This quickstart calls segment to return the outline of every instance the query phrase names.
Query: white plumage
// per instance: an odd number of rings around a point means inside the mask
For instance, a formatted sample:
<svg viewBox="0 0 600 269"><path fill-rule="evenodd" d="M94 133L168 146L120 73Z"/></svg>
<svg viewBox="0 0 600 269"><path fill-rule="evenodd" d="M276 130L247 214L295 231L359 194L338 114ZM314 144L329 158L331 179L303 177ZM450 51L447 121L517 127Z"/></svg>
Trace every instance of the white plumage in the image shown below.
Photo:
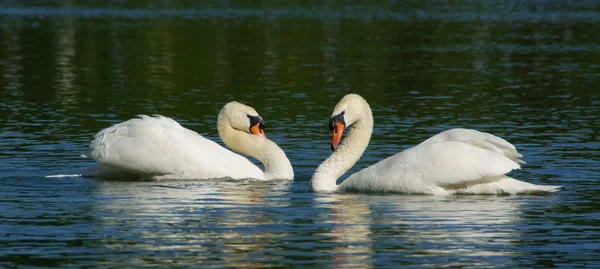
<svg viewBox="0 0 600 269"><path fill-rule="evenodd" d="M221 110L218 120L219 134L226 144L243 153L256 157L264 163L269 162L265 167L265 172L244 157L182 126L171 118L157 115L153 117L142 115L124 122L116 124L97 133L90 146L91 150L84 155L97 161L97 166L87 170L82 175L87 176L118 177L144 177L156 179L179 179L252 178L264 180L271 179L293 179L293 170L284 152L273 142L263 136L255 135L249 132L250 124L248 115L258 117L258 113L248 106L232 101Z"/></svg>
<svg viewBox="0 0 600 269"><path fill-rule="evenodd" d="M469 129L454 129L443 132L417 145L385 159L350 176L337 186L336 179L352 167L362 154L366 148L371 136L373 125L371 110L363 98L353 93L344 97L336 107L332 118L341 115L348 126L353 126L346 138L333 154L319 166L313 175L311 182L313 189L319 191L395 192L425 194L455 194L459 193L482 194L510 194L540 192L551 192L557 190L560 186L542 186L520 181L509 177L505 174L520 167L522 155L517 152L514 146L505 140L496 136Z"/></svg>

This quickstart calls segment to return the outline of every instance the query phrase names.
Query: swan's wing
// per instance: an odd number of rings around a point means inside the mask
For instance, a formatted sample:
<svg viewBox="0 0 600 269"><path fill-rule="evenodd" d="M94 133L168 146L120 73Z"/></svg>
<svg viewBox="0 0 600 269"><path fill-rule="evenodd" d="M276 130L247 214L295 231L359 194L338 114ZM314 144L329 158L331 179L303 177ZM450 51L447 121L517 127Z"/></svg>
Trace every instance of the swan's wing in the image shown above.
<svg viewBox="0 0 600 269"><path fill-rule="evenodd" d="M428 143L448 141L453 141L465 143L478 147L491 150L503 155L518 163L524 164L525 162L519 159L523 157L516 149L514 145L503 139L494 135L471 129L455 128L440 133L426 140L421 144Z"/></svg>
<svg viewBox="0 0 600 269"><path fill-rule="evenodd" d="M165 175L178 175L182 177L199 178L208 178L229 177L238 178L251 177L260 178L264 175L261 170L245 158L190 130L183 127L173 120L167 117L158 116L154 117L142 116L112 126L97 133L90 146L91 151L86 155L96 160L99 164L133 173L156 176Z"/></svg>
<svg viewBox="0 0 600 269"><path fill-rule="evenodd" d="M424 181L433 183L441 187L478 184L481 179L502 176L512 170L520 169L520 165L516 162L505 156L494 151L475 146L471 144L452 141L430 143L419 145L410 149L407 154L412 153L411 160L419 160L412 164L419 170Z"/></svg>
<svg viewBox="0 0 600 269"><path fill-rule="evenodd" d="M392 156L358 172L344 181L341 186L345 189L359 189L363 191L384 192L429 193L439 193L439 188L448 189L455 189L492 181L514 169L519 169L520 165L505 156L494 151L474 146L466 143L450 141L423 143Z"/></svg>

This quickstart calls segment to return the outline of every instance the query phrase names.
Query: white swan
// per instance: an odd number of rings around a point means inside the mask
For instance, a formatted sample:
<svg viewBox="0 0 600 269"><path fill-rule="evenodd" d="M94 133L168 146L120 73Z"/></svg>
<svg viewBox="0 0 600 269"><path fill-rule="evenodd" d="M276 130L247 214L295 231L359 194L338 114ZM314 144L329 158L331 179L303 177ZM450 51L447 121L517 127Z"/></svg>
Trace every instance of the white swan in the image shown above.
<svg viewBox="0 0 600 269"><path fill-rule="evenodd" d="M420 144L389 157L348 177L338 186L335 181L355 164L367 147L372 133L373 119L371 110L367 102L360 95L348 94L335 107L330 123L330 128L333 132L332 149L336 150L318 166L311 180L311 186L314 191L323 191L392 192L442 195L463 193L480 194L509 194L556 191L561 186L541 186L520 181L504 175L514 169L519 169L522 155L518 153L513 145L501 138L474 130L464 129L454 129L443 132L427 140ZM347 136L338 147L344 128L353 125Z"/></svg>
<svg viewBox="0 0 600 269"><path fill-rule="evenodd" d="M237 102L230 102L223 107L218 116L217 124L219 135L226 146L235 151L252 156L264 164L265 172L244 157L229 150L191 130L185 128L170 118L161 116L152 117L143 115L112 126L97 133L90 146L91 150L84 155L97 161L97 166L85 171L82 176L100 176L105 177L118 176L139 177L157 179L176 179L251 178L263 180L280 179L292 180L294 176L293 169L283 150L265 136L263 120L253 108Z"/></svg>

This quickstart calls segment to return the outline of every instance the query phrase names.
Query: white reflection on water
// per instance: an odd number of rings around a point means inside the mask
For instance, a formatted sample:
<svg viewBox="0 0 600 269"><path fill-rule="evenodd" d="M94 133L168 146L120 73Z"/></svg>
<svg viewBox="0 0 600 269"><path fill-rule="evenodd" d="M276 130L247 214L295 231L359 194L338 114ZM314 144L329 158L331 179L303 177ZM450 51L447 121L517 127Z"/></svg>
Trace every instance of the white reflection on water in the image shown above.
<svg viewBox="0 0 600 269"><path fill-rule="evenodd" d="M373 243L371 239L371 229L370 225L372 221L371 211L368 204L356 198L359 196L347 195L332 195L330 196L319 196L315 198L320 207L325 207L331 210L330 215L323 218L325 223L334 225L331 231L323 234L332 238L331 240L338 246L332 249L334 264L339 267L354 265L358 268L363 268L372 267L371 261L371 257L373 253Z"/></svg>
<svg viewBox="0 0 600 269"><path fill-rule="evenodd" d="M422 266L445 264L456 266L493 266L510 264L517 251L513 245L520 235L517 230L521 203L513 197L483 196L440 197L433 196L330 194L297 193L290 191L291 185L286 182L273 183L238 181L227 182L204 181L194 182L103 182L98 190L100 199L96 205L105 239L101 246L119 255L111 257L107 264L115 262L133 266L150 263L165 264L173 262L167 259L177 259L178 265L201 265L218 264L237 267L261 267L266 263L295 263L300 256L322 265L327 264L333 267L372 267L381 264L413 264L416 260ZM132 253L140 253L133 258L129 257Z"/></svg>
<svg viewBox="0 0 600 269"><path fill-rule="evenodd" d="M264 207L288 207L288 199L281 195L290 187L289 182L253 182L239 181L225 182L203 181L190 183L180 182L142 183L106 182L98 191L99 196L106 200L98 204L98 211L103 212L103 231L108 238L104 242L106 248L119 251L125 257L114 257L106 263L118 262L132 265L149 263L148 259L159 264L169 264L174 261L165 260L165 253L170 260L177 258L177 265L193 265L217 263L238 268L262 267L263 263L257 261L257 252L268 248L266 245L288 234L263 228L262 225L273 224L273 215ZM128 253L148 253L147 255L138 255L134 258L128 257ZM259 252L259 257L264 263L265 256Z"/></svg>
<svg viewBox="0 0 600 269"><path fill-rule="evenodd" d="M64 106L77 105L77 88L75 85L76 76L75 71L76 66L74 60L76 53L75 27L74 18L62 18L62 27L58 34L56 48L56 60L55 64L56 68L56 89L59 102Z"/></svg>
<svg viewBox="0 0 600 269"><path fill-rule="evenodd" d="M514 253L510 251L512 243L520 235L516 228L521 204L509 197L483 196L449 197L392 195L380 196L350 195L330 195L315 197L318 206L330 209L329 216L323 218L325 222L333 224L334 228L327 234L342 246L335 249L334 259L340 261L340 266L360 265L360 267L370 266L378 259L394 262L408 262L421 261L423 265L440 264L440 257L447 259L452 266L471 265L489 265L509 262Z"/></svg>

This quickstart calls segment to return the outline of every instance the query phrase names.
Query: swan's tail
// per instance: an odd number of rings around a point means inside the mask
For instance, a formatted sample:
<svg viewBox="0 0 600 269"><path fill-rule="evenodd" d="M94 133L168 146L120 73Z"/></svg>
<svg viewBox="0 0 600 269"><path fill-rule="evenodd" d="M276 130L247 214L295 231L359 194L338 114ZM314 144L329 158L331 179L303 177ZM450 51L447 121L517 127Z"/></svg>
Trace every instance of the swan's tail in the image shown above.
<svg viewBox="0 0 600 269"><path fill-rule="evenodd" d="M559 190L563 186L553 185L536 185L542 190L540 191L550 192L554 192Z"/></svg>
<svg viewBox="0 0 600 269"><path fill-rule="evenodd" d="M485 183L472 185L462 189L459 189L454 193L461 194L530 194L545 193L558 191L563 186L551 185L537 185L517 180L507 176L498 176L500 177L490 178L492 181Z"/></svg>

